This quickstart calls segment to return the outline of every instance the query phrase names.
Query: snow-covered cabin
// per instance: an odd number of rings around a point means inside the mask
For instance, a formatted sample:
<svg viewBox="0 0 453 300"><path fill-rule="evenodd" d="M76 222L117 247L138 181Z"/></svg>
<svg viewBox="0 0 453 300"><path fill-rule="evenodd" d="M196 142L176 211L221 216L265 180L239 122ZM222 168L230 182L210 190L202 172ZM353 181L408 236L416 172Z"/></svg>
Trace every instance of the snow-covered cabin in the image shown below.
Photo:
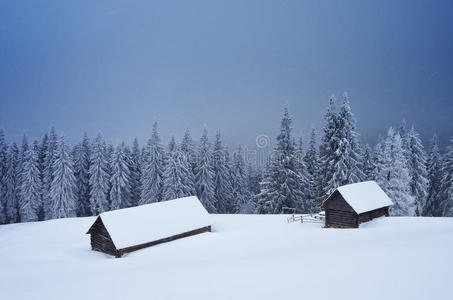
<svg viewBox="0 0 453 300"><path fill-rule="evenodd" d="M375 181L368 181L358 183L350 184L339 187L322 203L321 207L325 209L325 223L326 227L350 227L357 228L360 223L366 222L378 217L389 215L389 206L393 205L392 201Z"/></svg>
<svg viewBox="0 0 453 300"><path fill-rule="evenodd" d="M119 257L126 253L177 239L211 231L211 221L208 213L196 196L192 196L183 198L122 209L101 213L86 234L91 234L91 244L92 250L98 251Z"/></svg>

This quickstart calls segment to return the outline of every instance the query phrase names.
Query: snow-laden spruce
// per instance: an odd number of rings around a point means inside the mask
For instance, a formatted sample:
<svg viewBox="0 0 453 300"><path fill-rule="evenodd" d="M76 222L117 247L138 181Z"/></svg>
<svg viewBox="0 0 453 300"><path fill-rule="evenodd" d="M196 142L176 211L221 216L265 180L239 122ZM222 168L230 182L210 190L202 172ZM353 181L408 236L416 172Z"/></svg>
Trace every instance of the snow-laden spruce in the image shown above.
<svg viewBox="0 0 453 300"><path fill-rule="evenodd" d="M376 181L392 200L394 204L390 209L390 214L400 216L407 215L415 215L415 202L410 191L410 183L411 179L408 168L408 164L402 146L402 141L400 135L391 126L388 132L388 134L382 145L378 145L376 155L378 156L376 170L377 168Z"/></svg>
<svg viewBox="0 0 453 300"><path fill-rule="evenodd" d="M442 162L438 144L437 136L435 134L430 142L429 152L427 162L427 171L428 181L427 198L425 207L422 213L423 216L442 216L442 208L440 199L441 195L442 175Z"/></svg>
<svg viewBox="0 0 453 300"><path fill-rule="evenodd" d="M155 122L153 126L152 135L148 142L144 152L142 161L143 163L141 182L142 187L140 204L145 204L162 201L163 197L163 173L165 169L165 153L164 149L160 143L160 137L157 130L157 123Z"/></svg>
<svg viewBox="0 0 453 300"><path fill-rule="evenodd" d="M164 186L163 199L168 200L186 197L195 195L195 190L194 177L189 163L187 157L177 144L173 136L170 143L165 172L163 173L164 181Z"/></svg>
<svg viewBox="0 0 453 300"><path fill-rule="evenodd" d="M4 182L6 189L5 200L6 204L5 208L6 212L6 219L7 223L14 223L19 222L19 209L20 189L19 150L16 143L12 143L12 144L9 148L7 159L6 172Z"/></svg>
<svg viewBox="0 0 453 300"><path fill-rule="evenodd" d="M211 152L206 128L204 129L200 142L198 152L198 164L195 170L196 174L195 179L195 186L197 195L203 206L207 209L209 213L215 213L216 211L213 182L214 174L211 161L212 159L212 152Z"/></svg>
<svg viewBox="0 0 453 300"><path fill-rule="evenodd" d="M74 169L74 173L76 180L77 211L77 216L88 216L92 213L90 205L90 187L89 180L90 158L90 143L86 133L85 132L82 142L74 147L73 151Z"/></svg>
<svg viewBox="0 0 453 300"><path fill-rule="evenodd" d="M319 185L320 192L319 197L324 200L337 186L330 186L334 170L332 169L331 162L334 158L334 154L337 148L337 140L333 138L336 131L337 122L336 119L337 117L335 111L335 99L333 94L329 100L328 108L324 115L325 125L323 129L323 133L320 144L319 149L320 168Z"/></svg>
<svg viewBox="0 0 453 300"><path fill-rule="evenodd" d="M126 152L126 148L124 142L117 147L113 155L112 168L112 173L110 181L111 186L110 195L110 209L113 210L122 208L126 208L131 206L131 199L130 182L131 178L130 173L130 168Z"/></svg>
<svg viewBox="0 0 453 300"><path fill-rule="evenodd" d="M57 149L55 160L52 167L53 173L53 179L51 184L50 197L51 201L50 210L50 218L54 219L57 218L76 217L76 203L77 199L76 192L77 188L74 173L73 162L66 144L64 136L61 136Z"/></svg>
<svg viewBox="0 0 453 300"><path fill-rule="evenodd" d="M281 121L280 132L277 138L277 145L273 153L270 161L268 173L265 179L265 183L259 197L259 206L258 211L261 213L281 213L283 207L296 208L303 211L307 211L303 201L304 195L302 191L301 180L297 170L298 165L294 140L291 134L292 129L291 125L292 121L287 108L285 108L283 117Z"/></svg>
<svg viewBox="0 0 453 300"><path fill-rule="evenodd" d="M4 133L2 129L0 129L0 224L2 224L6 223L7 219L6 212L6 184L5 179L6 181L7 161L7 145L4 137Z"/></svg>
<svg viewBox="0 0 453 300"><path fill-rule="evenodd" d="M94 141L91 152L90 165L89 174L90 172L90 180L89 180L91 189L90 192L90 204L92 215L96 215L105 211L109 210L109 203L107 199L107 195L109 187L109 179L107 171L108 166L108 162L105 156L105 145L100 134L99 133Z"/></svg>
<svg viewBox="0 0 453 300"><path fill-rule="evenodd" d="M21 223L22 222L38 221L38 210L41 199L41 190L42 186L38 163L38 155L39 147L36 140L30 148L26 139L24 136L23 145L23 157L21 169L20 204L19 210Z"/></svg>
<svg viewBox="0 0 453 300"><path fill-rule="evenodd" d="M450 143L445 154L443 162L442 171L443 175L442 182L440 199L442 200L440 204L443 216L453 216L453 138L451 138Z"/></svg>
<svg viewBox="0 0 453 300"><path fill-rule="evenodd" d="M409 171L411 178L410 185L411 193L414 198L416 207L415 213L417 216L422 215L426 205L426 201L428 185L428 176L426 168L426 155L421 141L418 134L412 125L410 130L407 135L408 149L408 165Z"/></svg>
<svg viewBox="0 0 453 300"><path fill-rule="evenodd" d="M364 176L363 180L374 180L375 174L375 166L374 161L373 152L371 148L367 143L364 147L364 150L362 158L362 167Z"/></svg>
<svg viewBox="0 0 453 300"><path fill-rule="evenodd" d="M130 180L131 202L131 206L135 206L139 204L141 193L141 180L140 182L141 174L141 156L139 144L137 138L134 139L130 158Z"/></svg>
<svg viewBox="0 0 453 300"><path fill-rule="evenodd" d="M213 149L212 161L213 181L214 194L216 211L218 213L233 213L233 211L238 210L232 202L233 200L232 190L233 190L232 184L225 154L225 150L222 145L220 131L217 131Z"/></svg>
<svg viewBox="0 0 453 300"><path fill-rule="evenodd" d="M51 211L51 200L50 195L51 185L53 180L53 176L54 172L53 167L56 157L57 148L58 144L58 139L54 127L52 127L48 137L47 144L45 141L42 148L45 149L45 155L43 163L43 173L42 177L43 179L42 202L44 217L44 219L50 219L52 214Z"/></svg>
<svg viewBox="0 0 453 300"><path fill-rule="evenodd" d="M232 198L230 202L230 206L227 210L227 213L241 213L250 214L256 212L256 205L253 199L252 193L250 191L247 185L247 175L248 175L246 170L243 152L243 149L240 145L237 150L234 151L232 160L230 168L231 175L232 189Z"/></svg>
<svg viewBox="0 0 453 300"><path fill-rule="evenodd" d="M323 195L319 189L319 180L320 182L319 173L319 158L316 145L316 132L314 127L311 132L308 148L303 158L307 171L307 175L309 191L308 197L306 201L309 208L309 212L315 212L319 211L319 207L324 199ZM322 196L320 198L320 193Z"/></svg>

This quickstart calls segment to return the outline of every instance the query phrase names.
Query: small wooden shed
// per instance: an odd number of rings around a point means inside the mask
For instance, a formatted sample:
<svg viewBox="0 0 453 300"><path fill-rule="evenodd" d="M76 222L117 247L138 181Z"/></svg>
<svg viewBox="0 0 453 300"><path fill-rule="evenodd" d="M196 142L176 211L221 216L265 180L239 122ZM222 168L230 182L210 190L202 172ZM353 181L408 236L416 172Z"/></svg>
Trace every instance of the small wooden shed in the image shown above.
<svg viewBox="0 0 453 300"><path fill-rule="evenodd" d="M325 209L325 223L326 227L357 228L361 223L366 222L378 217L389 215L389 207L394 204L387 195L375 181L367 181L338 187L320 206Z"/></svg>
<svg viewBox="0 0 453 300"><path fill-rule="evenodd" d="M155 203L101 213L86 233L91 235L91 246L92 250L98 251L118 257L126 253L162 243L167 242L205 232L211 232L211 224L209 215L197 197L192 196L173 200Z"/></svg>

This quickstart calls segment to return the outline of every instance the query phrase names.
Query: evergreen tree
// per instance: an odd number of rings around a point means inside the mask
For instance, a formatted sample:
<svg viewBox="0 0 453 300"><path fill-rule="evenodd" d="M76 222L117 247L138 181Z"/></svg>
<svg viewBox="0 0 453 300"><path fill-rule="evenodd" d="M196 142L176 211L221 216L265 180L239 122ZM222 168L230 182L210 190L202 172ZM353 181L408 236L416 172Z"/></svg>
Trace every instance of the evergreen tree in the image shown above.
<svg viewBox="0 0 453 300"><path fill-rule="evenodd" d="M198 162L196 152L194 148L192 137L191 137L189 129L186 129L183 138L181 142L180 149L185 156L189 164L194 177L195 177L196 174L197 160Z"/></svg>
<svg viewBox="0 0 453 300"><path fill-rule="evenodd" d="M90 191L90 204L92 215L96 215L103 212L107 211L109 208L109 203L107 199L107 194L109 186L109 179L107 171L108 167L108 162L105 156L105 145L100 134L99 133L92 145L90 163L90 170L89 168L90 177L89 181L91 190Z"/></svg>
<svg viewBox="0 0 453 300"><path fill-rule="evenodd" d="M330 193L338 187L344 185L352 183L360 182L364 176L360 167L360 153L359 144L357 138L357 134L355 131L355 119L351 111L347 95L345 95L344 100L336 119L337 128L333 136L334 144L333 152L330 157L328 164L330 166L332 175L328 184Z"/></svg>
<svg viewBox="0 0 453 300"><path fill-rule="evenodd" d="M42 202L44 214L44 219L50 219L52 214L51 211L51 200L50 195L51 195L50 191L53 178L54 171L52 170L56 157L56 155L58 142L54 127L52 127L48 137L48 141L47 150L45 154L43 172L42 178L43 178Z"/></svg>
<svg viewBox="0 0 453 300"><path fill-rule="evenodd" d="M21 222L29 222L38 220L38 210L40 201L42 185L40 179L38 157L39 147L37 141L34 142L32 147L28 147L28 143L24 137L23 147L24 151L21 174L20 203L20 207L19 210Z"/></svg>
<svg viewBox="0 0 453 300"><path fill-rule="evenodd" d="M274 203L273 199L276 193L273 188L271 183L272 181L272 176L271 169L272 161L271 163L272 158L270 156L267 161L265 166L264 171L263 177L259 184L260 188L260 192L254 197L257 204L256 213L261 214L270 214L274 212Z"/></svg>
<svg viewBox="0 0 453 300"><path fill-rule="evenodd" d="M231 183L229 179L230 174L229 174L226 162L225 153L224 149L221 142L221 136L219 130L216 135L213 151L212 161L213 179L214 194L216 210L217 213L227 213L227 209L231 209L236 210L231 202L233 198L231 193L232 189Z"/></svg>
<svg viewBox="0 0 453 300"><path fill-rule="evenodd" d="M319 174L319 159L318 154L316 150L316 132L314 127L311 132L310 140L308 148L305 155L303 159L305 163L307 169L307 173L309 192L307 200L307 207L309 212L313 213L319 211L323 194L320 195L320 191L318 189L318 182L320 181Z"/></svg>
<svg viewBox="0 0 453 300"><path fill-rule="evenodd" d="M364 176L363 180L374 180L375 174L375 166L373 157L373 153L371 148L367 143L364 148L364 152L362 160L362 164Z"/></svg>
<svg viewBox="0 0 453 300"><path fill-rule="evenodd" d="M110 208L111 202L112 200L110 196L110 192L112 187L111 183L111 179L113 172L113 167L114 153L115 149L113 145L111 144L106 145L105 143L103 150L104 148L104 155L106 159L107 163L107 166L106 171L107 175L108 187L106 197Z"/></svg>
<svg viewBox="0 0 453 300"><path fill-rule="evenodd" d="M270 196L272 203L273 213L281 213L283 207L296 208L302 211L308 211L303 200L304 195L302 191L300 175L299 177L297 167L298 166L294 140L291 136L291 125L292 121L289 115L287 107L285 108L283 117L281 121L281 126L279 135L277 137L277 145L274 151L274 156L270 165L268 183L265 188L268 192L266 193ZM260 208L258 209L261 211L264 209ZM263 203L267 206L269 204Z"/></svg>
<svg viewBox="0 0 453 300"><path fill-rule="evenodd" d="M303 140L300 136L296 151L295 157L296 159L296 167L297 173L299 177L299 181L300 189L303 195L301 201L303 202L301 207L305 207L303 213L307 213L311 211L312 207L311 183L313 182L313 179L308 171L308 168L304 159L303 146Z"/></svg>
<svg viewBox="0 0 453 300"><path fill-rule="evenodd" d="M335 99L333 95L329 100L329 104L324 117L326 123L323 129L323 134L319 148L320 169L319 176L319 186L317 187L319 200L321 201L327 197L337 186L332 186L332 184L336 184L332 181L334 171L333 166L333 162L335 159L335 152L338 148L338 142L335 137L335 135L337 128L337 116L335 112Z"/></svg>
<svg viewBox="0 0 453 300"><path fill-rule="evenodd" d="M113 160L111 182L111 188L110 192L111 204L110 208L113 210L122 208L131 207L131 201L130 180L131 180L129 163L127 158L126 149L124 142L119 146L117 148L113 155Z"/></svg>
<svg viewBox="0 0 453 300"><path fill-rule="evenodd" d="M422 215L427 216L442 216L442 212L440 199L441 195L440 195L442 180L442 162L441 158L437 138L435 134L430 143L430 148L427 162L426 166L428 178L427 201L424 210L422 211Z"/></svg>
<svg viewBox="0 0 453 300"><path fill-rule="evenodd" d="M73 156L74 162L74 173L76 180L76 193L77 199L76 203L77 209L77 216L88 216L92 214L90 202L90 181L89 177L90 163L90 143L86 133L85 132L82 142L74 148L74 152Z"/></svg>
<svg viewBox="0 0 453 300"><path fill-rule="evenodd" d="M160 143L160 138L157 129L157 123L154 123L153 127L152 136L148 143L144 153L144 164L142 170L142 176L141 180L142 186L141 200L140 204L145 204L162 201L163 197L163 173L165 169L165 153L163 148Z"/></svg>
<svg viewBox="0 0 453 300"><path fill-rule="evenodd" d="M193 175L186 157L176 144L174 137L172 137L169 147L170 149L164 173L164 192L163 194L164 200L170 200L195 195L194 180Z"/></svg>
<svg viewBox="0 0 453 300"><path fill-rule="evenodd" d="M257 195L260 191L260 183L262 180L262 174L260 169L256 167L253 166L251 162L249 162L247 168L247 186L248 190L253 194L251 195Z"/></svg>
<svg viewBox="0 0 453 300"><path fill-rule="evenodd" d="M5 198L6 202L6 207L7 223L14 223L19 222L19 210L20 188L20 162L19 151L16 143L12 143L11 148L10 146L7 159L6 174L5 178L6 192Z"/></svg>
<svg viewBox="0 0 453 300"><path fill-rule="evenodd" d="M417 216L421 215L425 209L428 185L428 176L426 168L426 155L421 141L418 134L412 126L407 136L408 147L408 166L411 179L410 184L411 193L414 198L416 205L415 213Z"/></svg>
<svg viewBox="0 0 453 300"><path fill-rule="evenodd" d="M214 174L211 163L212 157L206 129L204 129L203 134L201 138L198 153L198 162L197 166L195 170L196 174L195 181L196 193L201 202L207 210L211 213L216 213L214 190L214 184L213 182Z"/></svg>
<svg viewBox="0 0 453 300"><path fill-rule="evenodd" d="M393 128L389 128L388 135L385 140L382 153L378 153L381 157L379 159L380 164L377 168L379 171L376 178L378 183L392 200L394 204L390 209L390 213L393 215L415 215L415 202L410 192L410 182L411 180L404 151L402 147L402 142L399 133L396 133Z"/></svg>
<svg viewBox="0 0 453 300"><path fill-rule="evenodd" d="M141 176L141 157L140 150L137 138L135 138L133 144L130 161L130 179L131 201L131 205L136 206L140 202L141 188L141 184L140 180Z"/></svg>
<svg viewBox="0 0 453 300"><path fill-rule="evenodd" d="M250 214L256 212L256 205L252 194L248 188L247 183L247 174L246 167L244 159L242 147L238 147L237 151L234 152L233 155L231 171L232 191L232 197L226 210L227 213L243 213Z"/></svg>
<svg viewBox="0 0 453 300"><path fill-rule="evenodd" d="M38 220L44 220L45 218L44 203L47 196L47 194L45 194L45 186L44 181L46 157L48 151L49 143L49 138L47 133L44 135L39 148L38 157L38 162L41 181L43 185L43 189L41 195L38 211Z"/></svg>
<svg viewBox="0 0 453 300"><path fill-rule="evenodd" d="M453 139L451 137L450 144L447 148L444 158L442 166L442 182L440 199L441 199L440 207L442 211L442 216L453 216Z"/></svg>
<svg viewBox="0 0 453 300"><path fill-rule="evenodd" d="M64 136L62 136L58 144L55 160L52 167L53 173L53 180L51 184L50 196L51 202L50 218L57 218L76 217L76 202L77 198L76 191L77 188L76 183L76 179L74 175L74 171L73 162L67 146L65 140Z"/></svg>
<svg viewBox="0 0 453 300"><path fill-rule="evenodd" d="M6 186L6 182L7 163L7 159L8 147L4 137L4 133L2 129L0 129L0 224L4 224L6 221L6 192L7 194Z"/></svg>

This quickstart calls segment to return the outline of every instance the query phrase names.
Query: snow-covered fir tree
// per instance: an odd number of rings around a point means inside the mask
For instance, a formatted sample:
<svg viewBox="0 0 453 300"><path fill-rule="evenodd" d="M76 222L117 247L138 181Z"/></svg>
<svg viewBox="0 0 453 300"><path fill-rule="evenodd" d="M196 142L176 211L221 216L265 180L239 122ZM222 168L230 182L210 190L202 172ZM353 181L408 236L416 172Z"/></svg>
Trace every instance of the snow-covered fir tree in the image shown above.
<svg viewBox="0 0 453 300"><path fill-rule="evenodd" d="M399 134L391 127L388 132L387 138L385 139L383 147L379 146L378 149L382 149L383 153L378 153L379 156L377 169L379 172L376 179L378 183L392 200L394 204L390 209L390 213L397 216L406 215L415 215L415 202L410 191L410 183L411 179L407 165L406 157L405 157L401 139Z"/></svg>
<svg viewBox="0 0 453 300"><path fill-rule="evenodd" d="M12 143L12 144L9 148L9 150L7 158L6 175L4 178L4 182L6 189L5 199L6 203L6 218L8 223L14 223L19 222L19 210L20 188L20 161L19 150L16 143Z"/></svg>
<svg viewBox="0 0 453 300"><path fill-rule="evenodd" d="M451 138L450 143L446 150L443 161L442 166L442 183L440 195L440 208L442 211L442 216L446 216L450 217L453 216L453 138Z"/></svg>
<svg viewBox="0 0 453 300"><path fill-rule="evenodd" d="M67 144L66 146L65 137L61 136L57 149L55 160L52 167L53 173L53 179L51 184L50 197L51 201L50 218L57 218L76 217L76 205L77 197L76 192L77 188L76 183L76 179L74 175L74 170L73 163Z"/></svg>
<svg viewBox="0 0 453 300"><path fill-rule="evenodd" d="M90 204L92 216L104 212L109 209L109 203L107 199L107 194L109 186L109 177L107 172L108 166L108 162L105 156L105 145L100 134L99 133L93 142L91 152L90 163L90 167L89 171L90 177L89 181L91 190L90 191Z"/></svg>
<svg viewBox="0 0 453 300"><path fill-rule="evenodd" d="M160 138L157 129L157 123L155 122L153 126L152 135L144 152L141 182L142 188L140 204L145 204L162 201L163 197L163 173L165 169L165 151L160 142Z"/></svg>
<svg viewBox="0 0 453 300"><path fill-rule="evenodd" d="M43 184L43 190L41 194L41 200L39 205L38 214L38 219L40 220L44 220L45 218L44 204L45 200L48 195L46 194L45 193L44 177L45 171L46 156L48 151L49 143L49 138L47 133L45 133L41 141L38 154L38 162L41 180Z"/></svg>
<svg viewBox="0 0 453 300"><path fill-rule="evenodd" d="M328 193L330 193L338 187L347 184L359 182L364 176L360 166L360 150L356 132L355 131L355 119L351 111L349 101L347 96L345 93L342 105L336 119L336 129L332 138L334 142L330 143L335 147L331 149L334 151L330 156L330 160L327 162L329 167L331 168L332 177L328 183L329 188Z"/></svg>
<svg viewBox="0 0 453 300"><path fill-rule="evenodd" d="M112 168L110 197L111 201L110 205L110 209L115 210L115 209L126 208L131 206L131 197L130 182L131 178L129 162L128 161L126 148L124 142L119 146L117 147L113 155Z"/></svg>
<svg viewBox="0 0 453 300"><path fill-rule="evenodd" d="M92 214L90 202L90 184L89 180L90 160L91 153L90 152L90 143L87 135L85 132L82 142L74 148L73 154L74 166L74 173L76 180L77 212L77 216L88 216Z"/></svg>
<svg viewBox="0 0 453 300"><path fill-rule="evenodd" d="M287 108L285 108L283 117L281 121L280 133L277 137L277 145L274 151L269 168L269 176L264 180L268 180L268 184L265 188L272 202L273 213L281 213L283 207L295 208L304 211L308 211L303 200L304 195L302 191L300 176L297 169L298 165L294 140L291 135L292 128L291 125L292 121ZM258 209L262 212L262 207ZM265 203L266 207L269 204Z"/></svg>
<svg viewBox="0 0 453 300"><path fill-rule="evenodd" d="M7 220L6 215L6 184L5 179L6 181L7 161L7 155L8 147L4 137L4 133L2 129L0 129L0 224L4 224Z"/></svg>
<svg viewBox="0 0 453 300"><path fill-rule="evenodd" d="M184 154L176 144L174 137L172 137L169 147L169 151L167 159L166 168L164 172L164 188L163 199L168 200L195 195L194 177L190 166L186 156Z"/></svg>
<svg viewBox="0 0 453 300"><path fill-rule="evenodd" d="M214 173L212 169L212 152L211 152L206 128L204 129L200 142L198 152L198 161L197 166L195 170L196 174L195 179L195 186L197 195L199 199L206 209L211 213L216 213L215 201L214 192L214 182L213 184Z"/></svg>
<svg viewBox="0 0 453 300"><path fill-rule="evenodd" d="M409 172L411 179L410 183L411 193L414 198L416 204L415 211L416 216L422 215L425 208L428 185L428 176L426 168L426 155L421 141L418 134L412 125L407 135L408 149L408 166Z"/></svg>
<svg viewBox="0 0 453 300"><path fill-rule="evenodd" d="M252 163L253 162L248 162L247 169L247 186L248 190L253 194L251 195L257 195L260 191L260 183L262 180L262 172L260 168L258 167L254 167Z"/></svg>
<svg viewBox="0 0 453 300"><path fill-rule="evenodd" d="M24 151L23 156L21 175L20 198L19 214L21 222L29 222L38 220L38 210L41 199L42 184L40 176L38 158L39 146L36 140L31 147L28 147L26 139L24 139L23 146Z"/></svg>
<svg viewBox="0 0 453 300"><path fill-rule="evenodd" d="M187 160L190 166L192 172L195 178L196 173L195 168L196 170L197 164L197 160L198 162L197 156L193 142L189 129L186 129L180 145L180 149L186 157Z"/></svg>
<svg viewBox="0 0 453 300"><path fill-rule="evenodd" d="M133 144L130 159L130 179L131 201L131 206L137 206L140 200L141 190L141 184L140 180L141 176L141 157L139 144L137 138L135 138Z"/></svg>
<svg viewBox="0 0 453 300"><path fill-rule="evenodd" d="M367 143L364 147L364 152L362 158L362 165L364 177L363 179L366 180L374 180L375 174L375 166L374 161L373 152L371 148Z"/></svg>
<svg viewBox="0 0 453 300"><path fill-rule="evenodd" d="M426 204L422 213L423 216L442 216L441 201L440 202L441 193L440 195L442 180L442 161L439 149L437 136L434 135L430 142L429 152L426 166L428 179L428 187L427 191Z"/></svg>
<svg viewBox="0 0 453 300"><path fill-rule="evenodd" d="M314 127L311 132L309 144L306 152L303 158L307 169L307 176L308 182L309 192L307 200L307 207L309 212L318 212L320 208L321 202L320 192L318 188L319 176L319 159L318 154L316 148L316 132Z"/></svg>
<svg viewBox="0 0 453 300"><path fill-rule="evenodd" d="M256 213L261 214L270 214L274 212L274 203L273 199L276 193L274 189L271 189L272 176L271 169L272 161L271 163L272 158L270 156L266 162L263 174L262 179L259 184L260 190L254 197L256 205Z"/></svg>
<svg viewBox="0 0 453 300"><path fill-rule="evenodd" d="M299 177L299 183L301 191L303 196L301 200L303 202L301 206L305 208L303 213L307 213L311 211L311 207L312 203L311 198L311 183L313 180L310 173L308 173L308 168L304 159L303 144L303 140L300 136L296 149L296 155L295 153L296 161L296 167L297 173Z"/></svg>
<svg viewBox="0 0 453 300"><path fill-rule="evenodd" d="M108 182L108 187L106 197L110 207L111 201L110 192L112 187L111 183L111 179L113 172L113 164L115 148L114 148L113 144L109 143L108 146L106 143L105 145L103 149L104 149L104 154L106 158L107 163L106 174L107 172Z"/></svg>
<svg viewBox="0 0 453 300"><path fill-rule="evenodd" d="M324 115L325 125L323 129L323 133L320 144L319 149L319 156L320 166L319 170L318 195L320 201L329 195L332 190L337 187L331 186L331 179L333 176L334 170L331 163L335 160L335 152L338 147L338 141L334 138L337 128L337 116L335 110L335 99L333 95L329 100L328 108Z"/></svg>
<svg viewBox="0 0 453 300"><path fill-rule="evenodd" d="M217 213L227 213L227 210L236 210L235 205L232 203L233 199L231 192L233 188L231 184L230 177L225 156L225 151L222 145L220 131L217 131L215 140L214 145L212 159L213 181L215 204L216 209Z"/></svg>
<svg viewBox="0 0 453 300"><path fill-rule="evenodd" d="M47 150L45 153L42 179L43 181L42 199L43 203L42 203L44 214L44 219L50 219L52 214L51 213L51 204L50 191L54 173L52 168L56 158L56 154L58 143L57 135L56 135L54 127L52 127L48 139Z"/></svg>
<svg viewBox="0 0 453 300"><path fill-rule="evenodd" d="M231 172L232 188L232 198L229 203L229 206L226 211L228 213L240 213L251 214L256 211L256 205L252 194L248 188L247 183L247 173L245 161L244 162L243 148L239 146L237 150L233 154L232 163L230 171Z"/></svg>

